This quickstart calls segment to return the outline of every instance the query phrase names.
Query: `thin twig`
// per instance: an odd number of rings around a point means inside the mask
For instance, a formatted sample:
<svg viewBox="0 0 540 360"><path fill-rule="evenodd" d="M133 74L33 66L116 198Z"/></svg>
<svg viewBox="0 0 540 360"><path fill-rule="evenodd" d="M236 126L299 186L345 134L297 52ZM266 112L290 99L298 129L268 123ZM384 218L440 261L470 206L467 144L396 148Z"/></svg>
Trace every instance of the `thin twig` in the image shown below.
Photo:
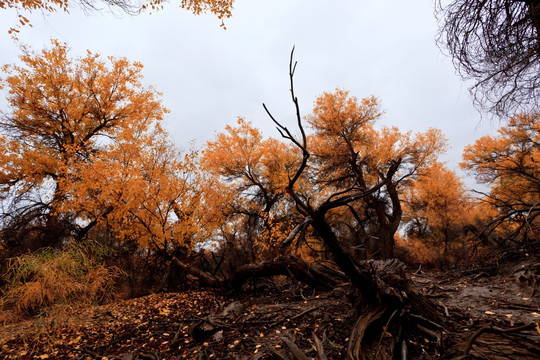
<svg viewBox="0 0 540 360"><path fill-rule="evenodd" d="M383 328L380 338L379 337L378 348L375 357L377 357L380 351L381 347L382 340L385 334L390 323L394 316L397 312L397 310L394 310L394 311L390 317L389 318L386 324Z"/></svg>
<svg viewBox="0 0 540 360"><path fill-rule="evenodd" d="M291 320L295 320L305 315L318 309L319 307L317 306L304 311L299 314L295 315L296 316L291 317Z"/></svg>

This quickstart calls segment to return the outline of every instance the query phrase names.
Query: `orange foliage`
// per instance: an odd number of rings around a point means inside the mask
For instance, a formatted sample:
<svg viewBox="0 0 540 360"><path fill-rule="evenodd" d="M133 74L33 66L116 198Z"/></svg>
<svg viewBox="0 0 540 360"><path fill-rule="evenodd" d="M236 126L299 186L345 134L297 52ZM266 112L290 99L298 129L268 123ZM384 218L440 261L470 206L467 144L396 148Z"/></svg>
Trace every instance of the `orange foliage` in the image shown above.
<svg viewBox="0 0 540 360"><path fill-rule="evenodd" d="M209 141L203 153L202 165L204 169L218 175L241 191L249 192L253 191L254 196L260 196L259 201L266 202L270 207L273 200L270 196L280 197L284 193L288 180L288 170L294 161L294 157L288 147L281 142L273 138L263 139L259 130L255 128L246 120L239 118L237 122L237 127L226 126L225 132L218 135L216 141Z"/></svg>
<svg viewBox="0 0 540 360"><path fill-rule="evenodd" d="M122 271L115 267L109 267L102 264L103 258L110 255L110 250L95 243L88 242L81 244L70 243L61 251L47 248L37 252L10 259L7 270L4 275L5 287L1 298L3 305L12 306L19 314L34 315L39 314L54 306L65 305L90 305L94 303L100 303L114 298L114 282L123 275Z"/></svg>
<svg viewBox="0 0 540 360"><path fill-rule="evenodd" d="M206 187L205 203L212 217L218 217L227 226L220 226L217 230L219 236L248 250L253 260L262 258L269 254L274 254L277 247L288 234L289 226L290 205L284 200L288 178L288 172L295 160L295 155L285 144L273 138L263 139L262 134L247 121L239 117L236 127L227 126L224 132L219 134L215 141L208 142L201 159L202 167L210 177L209 181L213 189Z"/></svg>
<svg viewBox="0 0 540 360"><path fill-rule="evenodd" d="M312 206L318 206L339 195L345 197L349 194L359 198L346 207L333 209L329 214L337 227L342 227L343 233L353 228L371 227L357 240L362 241L381 230L388 232L389 246L393 246L393 235L399 224L401 216L398 188L404 179L415 176L420 170L429 165L447 145L440 131L432 130L419 134L402 133L396 128L375 129L374 122L382 116L377 99L372 97L360 100L350 96L347 91L337 90L333 93L325 93L316 100L313 114L306 118L313 132L308 138L310 159L305 170L295 184L295 192ZM220 229L222 237L229 242L239 241L244 248L251 248L254 261L265 253L271 256L280 250L279 246L299 225L298 243L304 243L296 250L305 254L321 251L321 245L312 233L301 227L305 214L299 213L288 189L290 180L302 159L296 148L272 138L264 139L260 132L244 119L239 119L235 127L228 126L214 141L209 142L203 153L202 163L205 171L212 177L220 192L220 201L210 208L220 207L227 226ZM363 199L364 193L374 186L379 186L380 190ZM388 174L396 163L400 164L397 172ZM222 204L226 196L228 204Z"/></svg>
<svg viewBox="0 0 540 360"><path fill-rule="evenodd" d="M504 223L514 223L514 234L520 233L526 237L537 232L535 219L540 215L540 113L532 113L530 114L518 114L508 120L507 124L499 129L499 136L485 136L478 140L472 145L467 146L464 151L462 167L474 174L479 181L490 186L490 192L484 199L499 210L499 215L494 221L493 225L497 226Z"/></svg>
<svg viewBox="0 0 540 360"><path fill-rule="evenodd" d="M436 162L424 171L412 185L408 188L405 196L408 213L408 219L418 221L424 220L430 227L444 229L451 225L457 225L467 220L463 218L465 209L468 205L468 200L466 196L466 190L462 182L453 171L450 170L440 163Z"/></svg>
<svg viewBox="0 0 540 360"><path fill-rule="evenodd" d="M43 12L54 12L59 9L68 13L68 0L45 0L47 1L39 0L0 0L0 9L13 9L17 11L18 23L15 27L9 27L8 33L15 37L15 34L19 32L20 27L30 24L30 21L26 17L22 15L22 12L28 14L34 11L39 10Z"/></svg>
<svg viewBox="0 0 540 360"><path fill-rule="evenodd" d="M196 192L190 179L194 171L193 156L182 157L170 142L160 123L167 111L163 106L156 91L142 85L142 65L123 58L103 60L100 56L89 52L83 58L71 59L68 55L68 47L54 40L53 47L36 54L26 48L21 58L22 66L10 65L3 68L7 76L1 79L0 85L9 90L7 100L11 110L0 123L4 131L0 139L6 150L0 156L0 189L11 204L7 215L29 216L36 221L44 221L47 232L61 220L70 221L73 228L72 235L81 239L98 224L106 222L119 238L134 238L144 246L169 243L173 237L187 243L194 232L191 221Z"/></svg>
<svg viewBox="0 0 540 360"><path fill-rule="evenodd" d="M339 89L332 93L325 93L315 100L314 113L306 118L314 132L309 138L313 160L310 167L309 182L317 184L310 196L312 202L317 201L323 203L337 194L357 194L358 200L350 203L345 209L334 209L331 214L335 225L341 227L341 232L349 233L354 249L364 249L365 257L377 253L382 257L393 257L394 235L401 221L402 210L399 195L409 178L413 178L436 159L446 148L446 140L439 130L431 129L423 133L413 134L409 132L403 133L395 127L376 127L375 123L382 116L377 99L372 97L360 100L350 96L348 92ZM381 189L367 196L362 195L377 186Z"/></svg>
<svg viewBox="0 0 540 360"><path fill-rule="evenodd" d="M64 207L77 214L78 218L86 222L94 222L104 221L116 239L121 240L136 239L140 246L147 248L161 247L165 249L182 245L191 249L198 229L197 216L199 208L196 171L194 161L195 153L182 156L168 140L163 130L158 127L147 133L137 134L134 138L131 133L127 138L119 137L111 148L92 159L91 163L83 163L71 175L65 184L68 195ZM83 180L78 182L71 181L74 177Z"/></svg>
<svg viewBox="0 0 540 360"><path fill-rule="evenodd" d="M336 182L341 186L347 179L361 182L360 186L367 188L377 183L384 175L394 161L401 161L400 169L395 178L400 181L417 173L436 159L438 155L446 150L446 141L440 130L431 129L424 133L413 134L400 132L396 127L383 127L378 129L373 125L382 115L378 100L372 97L359 100L355 97L350 96L348 91L338 89L332 93L325 93L316 99L313 114L307 117L308 122L314 133L310 141L317 164L318 177L323 181Z"/></svg>
<svg viewBox="0 0 540 360"><path fill-rule="evenodd" d="M44 12L56 12L57 10L69 12L69 6L73 3L67 0L0 0L0 9L14 9L17 11L19 24L15 27L9 28L9 33L13 35L19 32L20 27L31 23L22 13L30 13L37 10ZM209 12L217 16L222 22L222 26L224 26L224 19L230 18L234 0L179 0L179 6L195 15L199 15L204 13ZM109 5L115 6L130 14L136 14L147 9L152 11L162 9L164 0L148 0L141 3L128 0L109 0L104 2ZM77 4L85 8L93 10L99 9L98 1L87 1L77 2Z"/></svg>
<svg viewBox="0 0 540 360"><path fill-rule="evenodd" d="M472 211L474 206L473 202L467 197L465 188L461 180L455 173L436 161L425 169L406 191L404 198L404 220L407 224L408 239L413 243L419 240L430 247L432 261L436 253L443 263L448 261L452 247L462 245L465 240L462 229L473 221ZM426 256L419 254L414 254L418 256Z"/></svg>

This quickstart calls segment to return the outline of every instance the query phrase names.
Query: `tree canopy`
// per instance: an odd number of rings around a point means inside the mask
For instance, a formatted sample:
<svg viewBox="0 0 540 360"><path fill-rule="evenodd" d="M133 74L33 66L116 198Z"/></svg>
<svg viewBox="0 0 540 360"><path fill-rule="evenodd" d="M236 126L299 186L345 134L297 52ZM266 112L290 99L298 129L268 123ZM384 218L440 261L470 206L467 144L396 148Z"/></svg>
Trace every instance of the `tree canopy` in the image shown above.
<svg viewBox="0 0 540 360"><path fill-rule="evenodd" d="M485 109L504 117L517 112L534 110L540 99L540 16L540 2L536 0L489 0L485 1L463 0L454 0L445 5L439 0L437 12L441 26L438 42L449 51L455 66L464 79L473 79L476 83L470 88L476 103L481 109Z"/></svg>
<svg viewBox="0 0 540 360"><path fill-rule="evenodd" d="M472 212L474 202L468 197L465 185L455 173L439 162L434 162L404 191L404 222L405 234L408 241L421 241L436 252L443 265L448 264L452 246L464 244L463 234L465 227L475 219ZM453 259L455 263L457 259Z"/></svg>
<svg viewBox="0 0 540 360"><path fill-rule="evenodd" d="M0 156L0 187L3 203L2 211L3 239L10 248L59 245L67 238L83 238L97 225L106 223L118 238L132 238L148 246L183 238L171 229L181 229L172 225L178 218L182 202L191 193L187 177L193 170L190 158L182 156L171 143L160 122L168 111L161 103L159 92L142 84L142 65L122 58L104 58L90 52L79 58L70 58L68 46L53 40L51 48L36 53L27 47L21 57L21 65L8 65L3 68L6 75L0 81L0 85L7 90L8 110L0 114L0 142L4 150ZM190 228L184 224L182 232Z"/></svg>
<svg viewBox="0 0 540 360"><path fill-rule="evenodd" d="M332 209L342 206L348 209L344 214L335 215L349 231L353 230L350 236L357 239L350 245L361 250L367 258L374 256L385 258L393 257L394 235L401 221L402 211L400 196L408 180L415 177L420 173L446 149L446 140L439 130L431 129L423 133L401 132L397 127L386 127L376 124L382 116L378 99L371 97L359 99L342 90L337 90L332 93L324 93L316 99L313 114L307 117L308 127L314 133L308 137L311 159L307 172L314 173L310 177L315 186L310 187L321 193L317 196L311 195L313 204L318 196L319 202ZM351 202L347 196L338 196L334 194L349 194ZM337 197L346 201L340 204Z"/></svg>
<svg viewBox="0 0 540 360"><path fill-rule="evenodd" d="M19 24L9 29L9 33L14 34L20 31L20 27L31 23L24 15L37 11L48 13L59 11L69 12L69 8L75 4L87 10L100 10L102 5L107 6L113 9L117 8L131 15L136 15L146 10L155 11L163 8L165 1L161 0L135 1L133 0L81 0L77 1L59 0L0 0L0 9L13 9L17 11L18 15ZM231 17L234 0L179 0L179 6L195 15L209 12L217 16L224 27L224 20Z"/></svg>
<svg viewBox="0 0 540 360"><path fill-rule="evenodd" d="M493 220L492 225L485 230L488 234L501 224L511 225L515 237L520 237L522 241L534 237L539 227L537 219L540 215L540 116L537 112L528 114L519 114L507 120L506 125L500 128L498 136L485 136L465 148L464 153L462 167L473 174L479 181L490 186L490 191L485 196L484 200L499 210L499 214Z"/></svg>

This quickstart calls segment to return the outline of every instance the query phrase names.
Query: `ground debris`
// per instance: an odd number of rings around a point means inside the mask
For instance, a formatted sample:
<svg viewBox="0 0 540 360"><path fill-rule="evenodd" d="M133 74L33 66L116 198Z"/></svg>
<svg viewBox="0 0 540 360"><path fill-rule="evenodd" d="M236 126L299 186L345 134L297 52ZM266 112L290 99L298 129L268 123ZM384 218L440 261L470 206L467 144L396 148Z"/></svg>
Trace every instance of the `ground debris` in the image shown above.
<svg viewBox="0 0 540 360"><path fill-rule="evenodd" d="M159 293L71 313L67 322L58 320L40 323L35 320L13 321L0 327L0 359L109 359L126 360L149 359L301 359L345 359L349 348L349 339L354 339L353 327L359 318L351 301L353 289L344 282L332 290L315 289L299 283L290 283L285 285L254 288L235 296L214 291L189 291L181 293ZM440 305L442 322L410 313L408 318L417 325L410 329L398 327L394 319L405 314L395 313L389 318L381 319L385 331L370 340L376 344L374 358L395 356L396 350L409 359L430 359L441 357L448 359L533 359L540 355L540 309L537 296L529 297L531 290L516 280L514 268L502 274L492 270L479 269L467 272L416 271L405 274L403 269L399 268L399 277L389 279L399 284L405 276L411 278L413 287ZM380 263L372 263L372 268L379 271ZM403 331L409 331L406 341Z"/></svg>
<svg viewBox="0 0 540 360"><path fill-rule="evenodd" d="M317 351L312 342L313 332L324 332L324 345L330 359L343 358L353 313L347 299L333 297L331 292L317 292L309 299L290 291L271 291L255 294L243 295L236 299L230 299L219 293L208 291L193 291L182 293L164 293L118 302L88 310L72 316L77 317L77 326L69 328L60 327L55 330L59 337L53 340L50 334L42 334L43 338L35 338L29 344L28 337L32 328L21 329L18 334L11 333L10 337L2 337L1 349L6 359L45 359L98 358L134 360L139 359L249 359L271 359L274 353L286 353L282 338L292 339L301 348L308 351L310 356L316 356ZM9 327L3 327L0 332L4 332Z"/></svg>

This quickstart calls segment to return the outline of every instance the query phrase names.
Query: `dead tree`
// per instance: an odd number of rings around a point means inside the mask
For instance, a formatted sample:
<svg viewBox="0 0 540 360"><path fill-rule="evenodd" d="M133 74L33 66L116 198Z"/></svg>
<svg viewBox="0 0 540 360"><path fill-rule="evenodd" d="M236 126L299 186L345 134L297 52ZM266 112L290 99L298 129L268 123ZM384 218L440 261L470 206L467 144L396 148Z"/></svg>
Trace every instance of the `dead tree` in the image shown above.
<svg viewBox="0 0 540 360"><path fill-rule="evenodd" d="M300 137L294 136L290 130L274 118L272 114L263 103L265 110L275 124L281 136L294 144L301 152L302 156L301 161L294 175L290 176L287 191L295 203L297 211L304 216L304 224L308 224L314 229L331 253L336 264L347 276L360 295L357 302L359 315L350 337L348 353L348 359L379 358L383 355L373 348L368 349L364 341L367 328L373 326L377 327L376 332L381 334L383 327L387 328L390 322L402 323L405 318L409 319L408 306L410 304L423 309L430 316L434 316L434 305L418 296L415 292L407 288L406 281L401 284L394 283L391 287L385 280L383 275L385 271L377 272L367 263L360 264L356 262L342 245L335 230L327 218L328 213L333 209L344 207L369 196L377 192L389 182L398 169L402 160L398 158L391 161L386 174L381 174L379 182L368 189L358 186L358 181L348 188L333 193L325 200L314 203L310 198L299 189L298 183L308 168L311 154L308 145L308 139L302 123L298 100L294 91L294 75L297 63L293 59L294 47L291 53L289 67L290 90L296 113L297 126L300 133ZM388 356L396 352L405 351L403 346L404 336L400 336L392 346ZM403 326L397 325L401 334Z"/></svg>

